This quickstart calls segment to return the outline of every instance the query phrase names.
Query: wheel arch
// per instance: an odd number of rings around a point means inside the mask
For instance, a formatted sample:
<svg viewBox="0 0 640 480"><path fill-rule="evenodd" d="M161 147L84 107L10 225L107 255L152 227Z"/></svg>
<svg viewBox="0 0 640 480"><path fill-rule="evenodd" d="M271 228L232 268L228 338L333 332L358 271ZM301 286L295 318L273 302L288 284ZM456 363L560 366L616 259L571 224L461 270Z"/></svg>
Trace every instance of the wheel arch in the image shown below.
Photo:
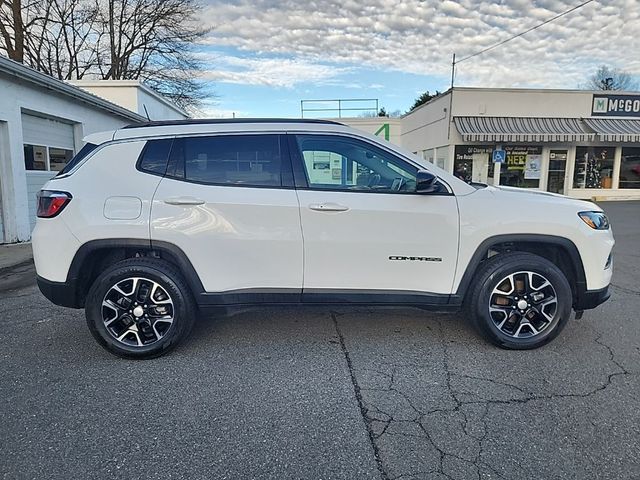
<svg viewBox="0 0 640 480"><path fill-rule="evenodd" d="M87 293L96 277L108 266L118 261L129 258L142 257L150 257L162 259L178 268L187 282L194 296L204 292L204 287L194 267L182 249L171 243L160 241L151 241L143 239L118 238L94 240L87 242L80 247L74 256L67 275L67 285L75 285L74 303L77 308L81 308L84 304Z"/></svg>
<svg viewBox="0 0 640 480"><path fill-rule="evenodd" d="M486 239L477 247L467 266L456 291L452 296L452 302L463 303L470 289L470 285L482 263L493 256L503 253L518 251L533 253L553 262L562 270L570 284L572 291L574 304L586 292L586 278L583 263L578 248L570 239L556 236L539 234L508 234L492 236Z"/></svg>

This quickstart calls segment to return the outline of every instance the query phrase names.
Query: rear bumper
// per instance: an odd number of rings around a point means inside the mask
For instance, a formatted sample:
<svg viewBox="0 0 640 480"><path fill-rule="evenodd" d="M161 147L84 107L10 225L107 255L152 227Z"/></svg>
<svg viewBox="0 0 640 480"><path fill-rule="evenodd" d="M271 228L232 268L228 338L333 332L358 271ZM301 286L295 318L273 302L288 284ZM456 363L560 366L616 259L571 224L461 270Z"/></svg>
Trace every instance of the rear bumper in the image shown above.
<svg viewBox="0 0 640 480"><path fill-rule="evenodd" d="M54 304L66 307L75 308L82 308L82 305L78 304L78 297L75 282L54 282L37 276L37 283L40 290L43 295Z"/></svg>
<svg viewBox="0 0 640 480"><path fill-rule="evenodd" d="M605 288L597 290L585 290L579 293L574 304L574 310L579 311L593 309L600 305L609 299L610 295L610 286L605 287Z"/></svg>

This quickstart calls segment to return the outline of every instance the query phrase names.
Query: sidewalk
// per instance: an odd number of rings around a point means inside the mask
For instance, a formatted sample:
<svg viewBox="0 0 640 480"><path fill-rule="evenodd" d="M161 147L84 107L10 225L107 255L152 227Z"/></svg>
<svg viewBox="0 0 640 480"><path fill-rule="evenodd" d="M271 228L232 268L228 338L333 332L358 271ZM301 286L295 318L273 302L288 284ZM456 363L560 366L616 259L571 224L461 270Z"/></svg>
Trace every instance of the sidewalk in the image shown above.
<svg viewBox="0 0 640 480"><path fill-rule="evenodd" d="M20 264L32 261L32 250L31 243L19 243L13 244L0 245L0 272L5 269L13 267Z"/></svg>
<svg viewBox="0 0 640 480"><path fill-rule="evenodd" d="M35 269L33 264L31 243L14 244L0 245L0 292L24 287L35 283Z"/></svg>

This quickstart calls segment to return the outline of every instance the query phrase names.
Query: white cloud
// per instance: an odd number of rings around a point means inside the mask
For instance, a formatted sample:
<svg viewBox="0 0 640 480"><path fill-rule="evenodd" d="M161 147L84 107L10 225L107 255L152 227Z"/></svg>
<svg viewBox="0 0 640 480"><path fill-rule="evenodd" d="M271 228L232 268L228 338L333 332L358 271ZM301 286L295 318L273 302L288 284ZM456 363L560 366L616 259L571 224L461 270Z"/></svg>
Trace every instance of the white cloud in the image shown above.
<svg viewBox="0 0 640 480"><path fill-rule="evenodd" d="M329 83L345 72L332 65L361 66L439 76L445 85L449 75L451 54L455 51L459 59L532 26L576 5L578 0L504 0L497 2L466 0L372 0L365 2L354 0L318 0L307 2L292 0L238 0L232 4L219 0L209 0L202 17L213 29L208 41L212 46L231 47L258 57L225 60L221 65L214 62L209 78L220 81L290 87L304 81ZM640 74L640 7L637 0L599 0L486 54L460 64L456 81L460 84L490 86L528 86L573 87L601 63L621 68L633 74Z"/></svg>
<svg viewBox="0 0 640 480"><path fill-rule="evenodd" d="M290 88L300 83L311 82L318 84L326 84L350 69L312 62L306 60L274 57L240 57L221 54L206 55L214 68L204 74L203 78L219 82Z"/></svg>

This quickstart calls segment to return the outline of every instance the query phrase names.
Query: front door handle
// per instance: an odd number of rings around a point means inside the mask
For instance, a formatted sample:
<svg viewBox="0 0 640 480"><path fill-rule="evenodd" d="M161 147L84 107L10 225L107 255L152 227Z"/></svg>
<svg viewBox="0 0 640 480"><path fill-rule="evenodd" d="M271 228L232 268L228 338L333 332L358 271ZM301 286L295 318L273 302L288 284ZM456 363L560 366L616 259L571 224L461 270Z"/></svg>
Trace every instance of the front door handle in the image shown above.
<svg viewBox="0 0 640 480"><path fill-rule="evenodd" d="M319 211L323 211L336 212L345 211L349 210L349 207L335 203L327 202L329 203L311 204L308 206L312 210Z"/></svg>
<svg viewBox="0 0 640 480"><path fill-rule="evenodd" d="M205 201L194 197L186 196L182 196L178 197L171 197L164 200L164 203L171 205L201 205L205 203Z"/></svg>

